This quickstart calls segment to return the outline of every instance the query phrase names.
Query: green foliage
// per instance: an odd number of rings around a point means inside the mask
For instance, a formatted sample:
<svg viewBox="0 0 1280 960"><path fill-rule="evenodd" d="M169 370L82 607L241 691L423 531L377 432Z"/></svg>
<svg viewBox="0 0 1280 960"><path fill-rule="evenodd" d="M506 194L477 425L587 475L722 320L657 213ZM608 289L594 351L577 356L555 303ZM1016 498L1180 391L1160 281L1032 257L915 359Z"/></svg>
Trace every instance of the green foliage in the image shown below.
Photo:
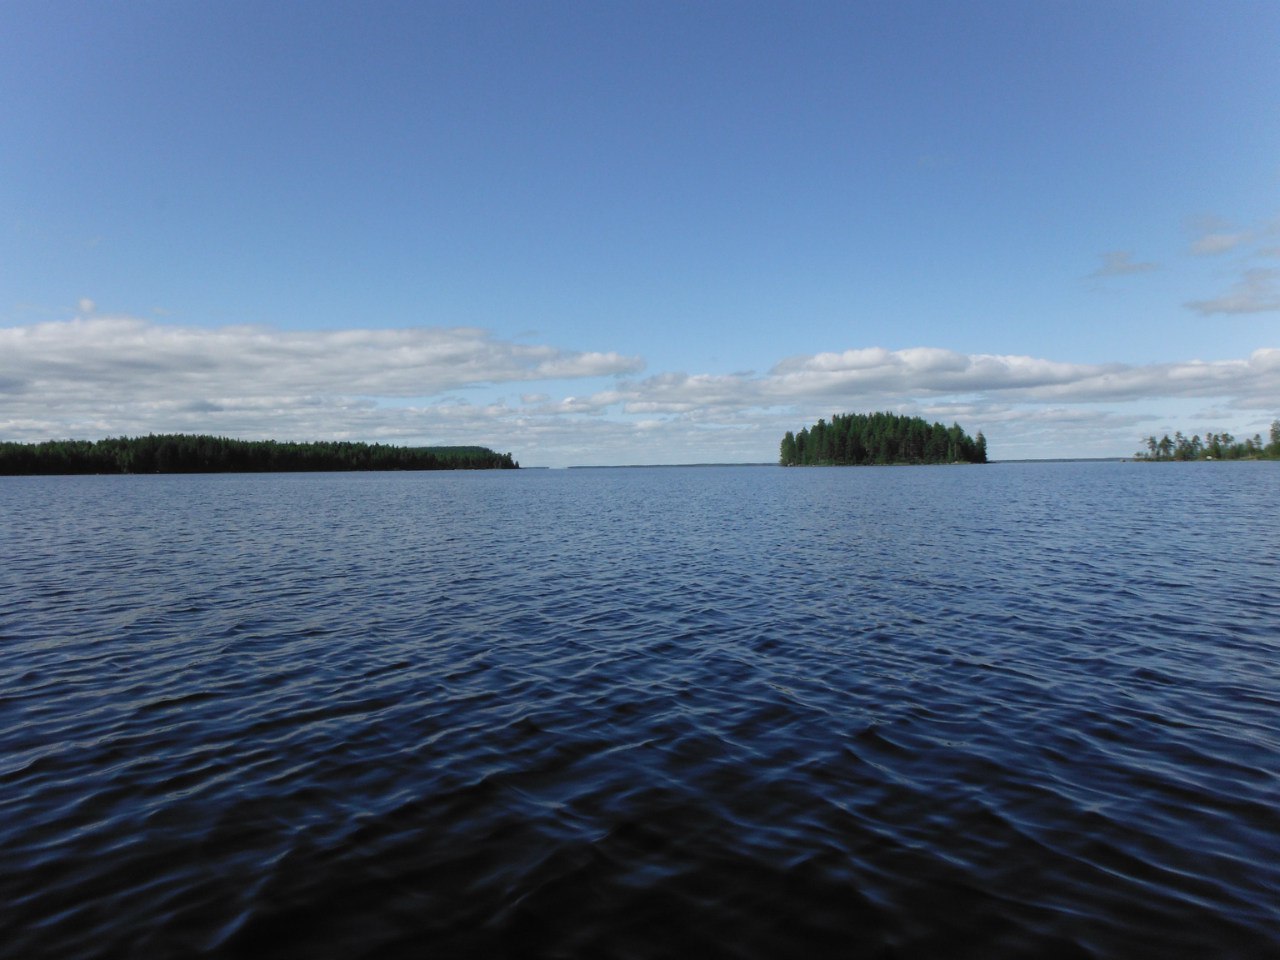
<svg viewBox="0 0 1280 960"><path fill-rule="evenodd" d="M1264 445L1261 434L1239 441L1229 433L1216 434L1208 433L1203 440L1197 434L1188 439L1179 430L1171 440L1167 434L1158 439L1153 435L1143 439L1146 451L1140 451L1134 455L1135 459L1149 461L1171 461L1238 459L1280 459L1280 420L1274 420L1270 428L1270 443Z"/></svg>
<svg viewBox="0 0 1280 960"><path fill-rule="evenodd" d="M780 446L780 461L783 465L797 462L797 446L796 439L791 431L787 431L782 440Z"/></svg>
<svg viewBox="0 0 1280 960"><path fill-rule="evenodd" d="M794 436L789 431L781 441L780 460L781 465L850 465L948 463L956 462L987 463L986 440L981 431L972 439L955 423L949 428L939 423L930 424L921 418L883 412L870 414L835 414L829 423L821 419L811 427L803 428Z"/></svg>
<svg viewBox="0 0 1280 960"><path fill-rule="evenodd" d="M499 454L487 448L475 446L409 447L334 441L310 443L238 440L213 436L173 434L130 438L121 437L95 441L69 440L27 444L0 441L0 475L140 473L194 473L476 469L511 469L519 467L509 453Z"/></svg>

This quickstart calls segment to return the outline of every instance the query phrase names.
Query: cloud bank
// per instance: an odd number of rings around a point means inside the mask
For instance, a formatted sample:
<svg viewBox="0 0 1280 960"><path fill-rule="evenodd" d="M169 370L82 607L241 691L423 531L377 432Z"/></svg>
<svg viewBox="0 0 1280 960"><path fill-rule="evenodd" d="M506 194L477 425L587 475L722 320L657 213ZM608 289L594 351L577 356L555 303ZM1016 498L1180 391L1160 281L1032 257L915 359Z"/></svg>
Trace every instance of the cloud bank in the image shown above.
<svg viewBox="0 0 1280 960"><path fill-rule="evenodd" d="M158 324L134 318L88 318L0 330L0 376L25 389L71 398L104 391L121 400L152 398L158 392L205 398L220 395L246 398L317 393L393 397L427 396L477 384L604 376L636 372L642 368L641 360L612 353L582 352L496 340L483 330L472 328L428 328L286 332L254 327L200 328Z"/></svg>
<svg viewBox="0 0 1280 960"><path fill-rule="evenodd" d="M124 317L94 317L0 329L0 439L29 440L178 431L287 439L345 438L413 443L477 442L512 451L527 464L772 460L781 432L842 410L895 409L987 430L995 456L1044 455L1018 438L1032 438L1073 455L1127 454L1137 447L1138 423L1157 414L1133 409L1135 404L1206 400L1257 421L1280 412L1280 349L1263 348L1242 359L1137 365L1072 363L1018 355L969 354L929 347L894 350L866 347L785 358L763 373L710 374L669 371L642 376L643 360L613 352L579 351L503 339L473 327L282 332L258 327L195 328Z"/></svg>

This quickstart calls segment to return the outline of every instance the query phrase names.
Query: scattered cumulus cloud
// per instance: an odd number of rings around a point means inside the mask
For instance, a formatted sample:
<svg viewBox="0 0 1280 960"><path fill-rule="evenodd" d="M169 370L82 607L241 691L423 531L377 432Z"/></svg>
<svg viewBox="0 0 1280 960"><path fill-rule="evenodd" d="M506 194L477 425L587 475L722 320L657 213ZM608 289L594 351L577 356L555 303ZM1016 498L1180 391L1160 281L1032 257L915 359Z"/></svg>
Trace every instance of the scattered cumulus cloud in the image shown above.
<svg viewBox="0 0 1280 960"><path fill-rule="evenodd" d="M1257 416L1273 416L1280 397L1280 349L1264 348L1240 359L1149 364L1079 364L1032 356L967 353L925 346L896 350L873 346L784 358L764 373L715 374L662 371L645 375L640 358L514 342L471 327L284 332L260 327L192 328L124 317L81 316L74 320L0 328L0 439L30 440L178 431L286 439L325 438L414 443L476 442L511 451L526 464L771 461L781 433L843 410L890 409L986 430L996 457L1044 455L1045 450L1102 455L1130 454L1149 412L1134 407L1195 401Z"/></svg>
<svg viewBox="0 0 1280 960"><path fill-rule="evenodd" d="M1157 264L1150 262L1140 262L1135 260L1132 251L1110 251L1102 254L1102 264L1090 276L1097 278L1125 276L1153 271L1157 269Z"/></svg>
<svg viewBox="0 0 1280 960"><path fill-rule="evenodd" d="M1185 306L1203 315L1222 314L1247 314L1276 311L1280 310L1280 287L1276 284L1280 276L1280 271L1273 269L1256 268L1245 271L1241 278L1227 293L1211 299L1190 301Z"/></svg>
<svg viewBox="0 0 1280 960"><path fill-rule="evenodd" d="M1187 301L1185 307L1205 316L1220 314L1239 315L1280 311L1280 271L1269 266L1280 254L1280 248L1275 245L1275 238L1280 232L1280 217L1242 228L1216 217L1201 217L1191 225L1197 235L1191 246L1192 253L1206 257L1232 253L1230 260L1239 270L1235 284L1227 291L1217 296Z"/></svg>
<svg viewBox="0 0 1280 960"><path fill-rule="evenodd" d="M1217 215L1207 214L1192 219L1189 225L1194 237L1190 246L1191 252L1198 256L1218 256L1245 247L1254 241L1260 231L1235 225L1228 220Z"/></svg>
<svg viewBox="0 0 1280 960"><path fill-rule="evenodd" d="M1248 243L1252 237L1249 233L1239 232L1241 233L1206 233L1192 243L1192 253L1203 256L1212 256L1222 254L1238 248Z"/></svg>

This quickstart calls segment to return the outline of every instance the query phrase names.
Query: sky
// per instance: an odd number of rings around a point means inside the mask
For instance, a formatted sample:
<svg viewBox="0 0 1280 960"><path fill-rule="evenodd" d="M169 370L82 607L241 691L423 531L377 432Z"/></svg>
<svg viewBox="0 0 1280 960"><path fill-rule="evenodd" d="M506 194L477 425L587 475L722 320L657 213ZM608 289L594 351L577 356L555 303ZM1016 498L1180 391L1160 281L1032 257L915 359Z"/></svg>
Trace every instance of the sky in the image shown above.
<svg viewBox="0 0 1280 960"><path fill-rule="evenodd" d="M0 0L0 441L184 432L251 438L488 445L527 466L776 461L781 435L836 413L890 410L985 433L992 459L1130 456L1150 433L1266 435L1280 400L1280 3L1056 0L1005 2L325 2Z"/></svg>

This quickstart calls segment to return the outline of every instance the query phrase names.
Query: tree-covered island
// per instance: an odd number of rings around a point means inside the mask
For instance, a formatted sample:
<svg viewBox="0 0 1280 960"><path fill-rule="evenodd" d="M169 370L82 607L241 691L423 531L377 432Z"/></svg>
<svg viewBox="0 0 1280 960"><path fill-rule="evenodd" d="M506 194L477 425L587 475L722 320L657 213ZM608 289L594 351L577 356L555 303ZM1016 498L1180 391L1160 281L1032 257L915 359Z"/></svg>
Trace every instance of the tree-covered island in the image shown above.
<svg viewBox="0 0 1280 960"><path fill-rule="evenodd" d="M1229 433L1207 433L1203 439L1197 434L1188 438L1179 430L1172 439L1167 434L1158 440L1153 434L1144 439L1146 450L1134 454L1135 459L1149 461L1230 460L1249 459L1280 459L1280 419L1272 422L1269 433L1270 442L1264 445L1261 435L1257 434L1250 438L1239 440Z"/></svg>
<svg viewBox="0 0 1280 960"><path fill-rule="evenodd" d="M940 423L929 424L924 419L884 412L869 414L834 414L829 423L820 418L812 427L803 428L797 433L787 432L781 441L780 460L781 465L865 465L959 463L987 463L986 440L980 431L975 438L969 437L957 423L948 428Z"/></svg>
<svg viewBox="0 0 1280 960"><path fill-rule="evenodd" d="M170 434L131 438L123 437L95 441L62 440L33 443L0 442L0 475L191 473L501 469L519 468L510 453L501 454L480 446L403 447L342 441L298 442L250 441L203 435Z"/></svg>

